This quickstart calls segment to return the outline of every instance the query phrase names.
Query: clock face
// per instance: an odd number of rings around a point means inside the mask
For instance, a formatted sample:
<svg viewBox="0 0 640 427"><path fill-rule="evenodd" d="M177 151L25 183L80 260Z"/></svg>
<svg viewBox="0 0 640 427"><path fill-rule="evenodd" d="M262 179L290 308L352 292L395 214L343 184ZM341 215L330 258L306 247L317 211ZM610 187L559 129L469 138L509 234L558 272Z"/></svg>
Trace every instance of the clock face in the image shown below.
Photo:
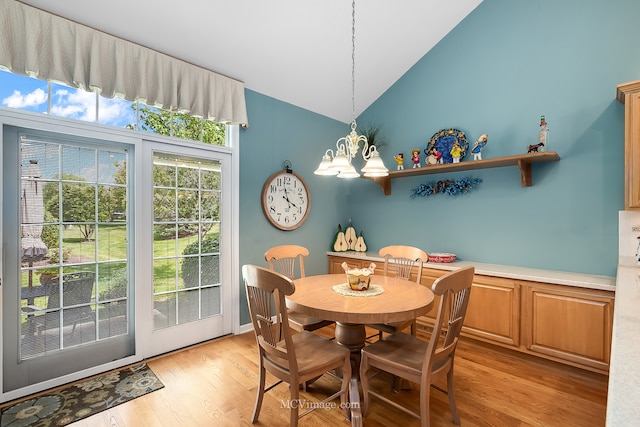
<svg viewBox="0 0 640 427"><path fill-rule="evenodd" d="M266 180L263 187L261 201L264 214L268 221L277 228L284 230L292 230L300 227L306 219L310 209L310 198L308 189L304 180L292 171L283 170L275 173Z"/></svg>

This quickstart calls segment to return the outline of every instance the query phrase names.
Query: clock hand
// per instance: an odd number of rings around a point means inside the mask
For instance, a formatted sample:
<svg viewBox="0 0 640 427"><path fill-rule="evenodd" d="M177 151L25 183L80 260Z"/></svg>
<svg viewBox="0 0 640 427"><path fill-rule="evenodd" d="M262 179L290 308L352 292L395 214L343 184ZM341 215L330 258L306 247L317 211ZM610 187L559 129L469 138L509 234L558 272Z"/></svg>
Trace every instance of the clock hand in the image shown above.
<svg viewBox="0 0 640 427"><path fill-rule="evenodd" d="M288 197L284 196L283 197L287 202L289 205L289 207L294 206L292 207L297 208L296 204L295 204L288 199Z"/></svg>

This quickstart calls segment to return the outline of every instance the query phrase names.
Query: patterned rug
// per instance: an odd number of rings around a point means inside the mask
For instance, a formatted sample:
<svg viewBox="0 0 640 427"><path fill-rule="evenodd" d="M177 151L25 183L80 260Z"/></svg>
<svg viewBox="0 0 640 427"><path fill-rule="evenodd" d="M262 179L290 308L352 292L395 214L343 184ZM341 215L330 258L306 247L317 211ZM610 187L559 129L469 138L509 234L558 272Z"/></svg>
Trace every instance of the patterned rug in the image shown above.
<svg viewBox="0 0 640 427"><path fill-rule="evenodd" d="M0 427L22 427L31 426L36 427L63 426L126 402L164 387L162 383L146 365L142 363L137 365L68 385L64 388L3 408L0 419Z"/></svg>

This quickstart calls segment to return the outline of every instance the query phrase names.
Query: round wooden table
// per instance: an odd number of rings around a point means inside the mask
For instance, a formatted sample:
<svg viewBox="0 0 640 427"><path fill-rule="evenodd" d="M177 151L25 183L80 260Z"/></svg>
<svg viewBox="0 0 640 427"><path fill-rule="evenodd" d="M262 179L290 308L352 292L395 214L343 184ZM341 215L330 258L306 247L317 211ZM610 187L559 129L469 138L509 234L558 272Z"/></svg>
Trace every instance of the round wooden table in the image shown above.
<svg viewBox="0 0 640 427"><path fill-rule="evenodd" d="M358 385L359 377L360 351L365 345L366 335L365 324L384 323L409 320L428 313L434 305L434 295L429 288L412 281L379 275L372 275L370 283L381 286L384 290L382 294L371 296L345 296L334 291L332 286L348 282L345 274L329 274L306 277L294 280L295 292L287 298L287 306L298 312L322 319L336 321L335 339L338 343L349 348L351 352L353 375L350 391L350 399L352 403L351 421L354 426L362 424Z"/></svg>

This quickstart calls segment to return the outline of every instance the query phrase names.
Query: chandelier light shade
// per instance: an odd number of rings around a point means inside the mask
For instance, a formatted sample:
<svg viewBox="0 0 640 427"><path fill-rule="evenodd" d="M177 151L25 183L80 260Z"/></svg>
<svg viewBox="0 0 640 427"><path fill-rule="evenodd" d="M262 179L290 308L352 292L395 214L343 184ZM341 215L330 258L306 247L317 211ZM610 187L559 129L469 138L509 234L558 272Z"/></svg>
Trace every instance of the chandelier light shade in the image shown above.
<svg viewBox="0 0 640 427"><path fill-rule="evenodd" d="M352 3L352 115L351 130L348 135L337 140L335 155L333 149L327 149L318 168L313 173L319 175L336 176L339 178L354 178L361 177L351 162L360 150L360 142L363 143L361 154L366 163L362 170L365 177L382 177L388 175L388 170L385 166L374 144L370 146L367 139L364 135L358 135L356 130L355 109L355 0Z"/></svg>

